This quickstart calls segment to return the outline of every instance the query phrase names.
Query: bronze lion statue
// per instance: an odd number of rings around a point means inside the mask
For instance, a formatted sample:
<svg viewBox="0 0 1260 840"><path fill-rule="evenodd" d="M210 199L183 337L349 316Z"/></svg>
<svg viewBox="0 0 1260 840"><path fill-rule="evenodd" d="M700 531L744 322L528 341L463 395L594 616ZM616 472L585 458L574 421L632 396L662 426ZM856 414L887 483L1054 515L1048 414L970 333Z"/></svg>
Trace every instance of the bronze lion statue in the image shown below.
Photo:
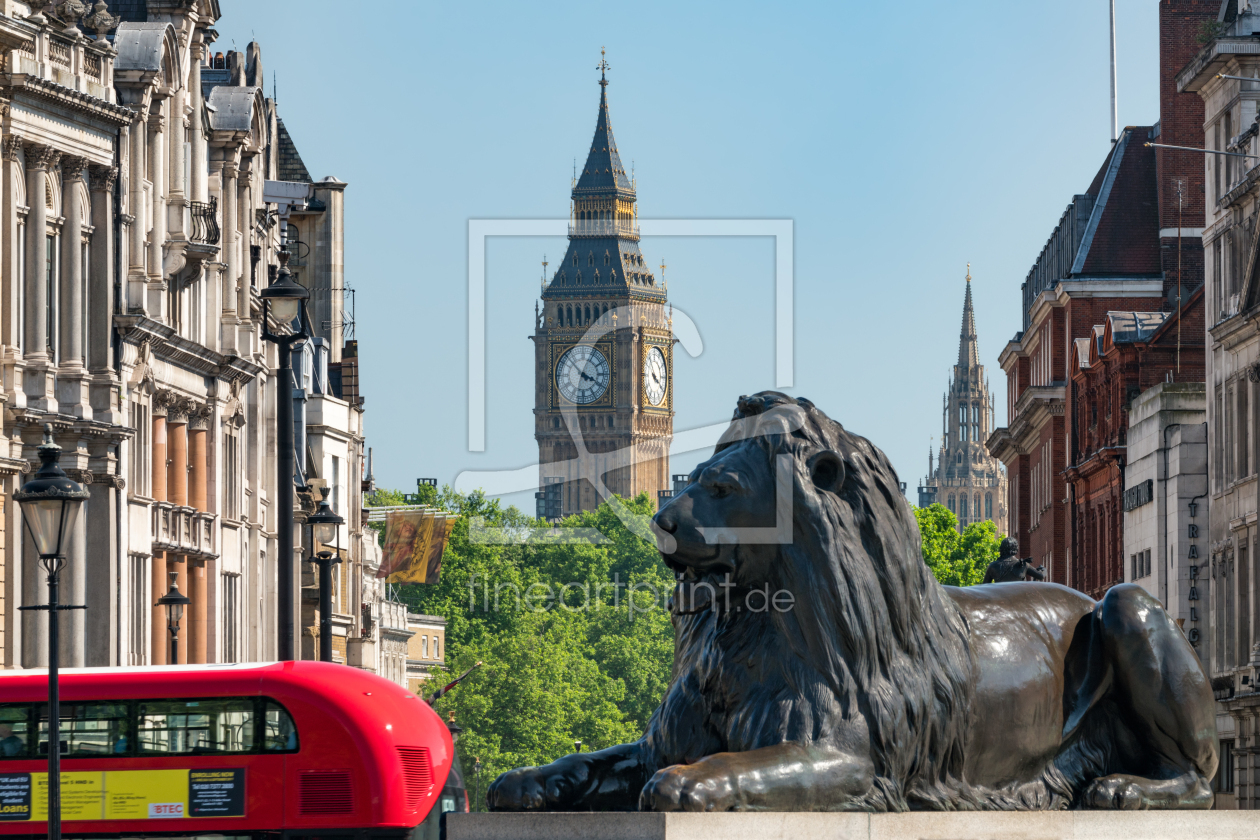
<svg viewBox="0 0 1260 840"><path fill-rule="evenodd" d="M1218 758L1213 701L1207 677L1192 647L1159 603L1135 585L1117 585L1100 602L1057 584L1016 582L956 588L940 586L922 560L917 524L887 457L867 440L846 431L807 400L767 392L740 398L733 422L712 455L653 519L659 550L679 580L671 604L676 635L674 677L641 740L505 773L487 790L488 805L495 810L839 810L900 811L911 809L1209 808ZM779 529L787 539L758 538Z"/></svg>

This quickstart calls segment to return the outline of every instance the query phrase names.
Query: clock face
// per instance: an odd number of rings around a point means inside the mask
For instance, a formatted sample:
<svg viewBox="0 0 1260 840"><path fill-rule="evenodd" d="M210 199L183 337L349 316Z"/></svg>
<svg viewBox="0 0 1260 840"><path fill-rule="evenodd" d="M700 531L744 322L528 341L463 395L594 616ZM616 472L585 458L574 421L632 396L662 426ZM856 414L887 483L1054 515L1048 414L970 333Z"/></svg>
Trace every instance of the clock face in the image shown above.
<svg viewBox="0 0 1260 840"><path fill-rule="evenodd" d="M645 395L652 406L660 406L665 399L667 376L666 365L664 355L659 347L651 347L646 354L643 371Z"/></svg>
<svg viewBox="0 0 1260 840"><path fill-rule="evenodd" d="M580 405L592 403L600 397L606 390L610 380L610 365L601 350L585 345L578 345L565 352L561 357L556 368L556 382L561 395L570 402Z"/></svg>

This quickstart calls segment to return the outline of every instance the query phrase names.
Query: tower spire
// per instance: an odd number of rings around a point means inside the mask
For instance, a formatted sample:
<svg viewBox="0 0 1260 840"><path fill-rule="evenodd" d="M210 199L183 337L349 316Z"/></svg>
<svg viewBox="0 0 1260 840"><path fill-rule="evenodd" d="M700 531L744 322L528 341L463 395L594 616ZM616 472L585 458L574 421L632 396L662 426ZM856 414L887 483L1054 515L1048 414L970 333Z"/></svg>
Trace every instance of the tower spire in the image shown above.
<svg viewBox="0 0 1260 840"><path fill-rule="evenodd" d="M977 334L975 324L971 290L970 263L967 267L965 300L963 312L957 366L967 368L979 366Z"/></svg>
<svg viewBox="0 0 1260 840"><path fill-rule="evenodd" d="M601 48L601 60L597 67L601 74L599 82L601 90L597 124L583 172L578 174L573 196L619 192L633 196L633 187L620 159L611 127L607 97L607 87L609 83L606 77L606 71L611 68L604 58L605 51Z"/></svg>

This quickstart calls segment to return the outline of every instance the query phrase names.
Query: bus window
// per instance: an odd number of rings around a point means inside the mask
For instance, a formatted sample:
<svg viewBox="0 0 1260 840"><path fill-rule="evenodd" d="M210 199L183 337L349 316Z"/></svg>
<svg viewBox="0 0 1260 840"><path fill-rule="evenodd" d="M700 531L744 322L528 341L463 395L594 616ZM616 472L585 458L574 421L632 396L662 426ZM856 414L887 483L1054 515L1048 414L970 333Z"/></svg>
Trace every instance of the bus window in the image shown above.
<svg viewBox="0 0 1260 840"><path fill-rule="evenodd" d="M30 704L12 704L10 705L0 705L0 758L17 758L26 757L29 753L29 720L31 708Z"/></svg>
<svg viewBox="0 0 1260 840"><path fill-rule="evenodd" d="M252 752L254 747L255 704L253 698L216 698L191 700L140 701L137 715L140 754L199 754Z"/></svg>
<svg viewBox="0 0 1260 840"><path fill-rule="evenodd" d="M80 757L104 756L129 753L130 747L127 735L128 725L128 709L126 703L64 703L59 706L60 722L60 747L62 755ZM39 708L38 751L40 755L48 755L48 704L41 704Z"/></svg>
<svg viewBox="0 0 1260 840"><path fill-rule="evenodd" d="M265 704L264 727L264 750L269 751L297 751L299 746L296 728L290 715L284 708L274 701L267 700Z"/></svg>

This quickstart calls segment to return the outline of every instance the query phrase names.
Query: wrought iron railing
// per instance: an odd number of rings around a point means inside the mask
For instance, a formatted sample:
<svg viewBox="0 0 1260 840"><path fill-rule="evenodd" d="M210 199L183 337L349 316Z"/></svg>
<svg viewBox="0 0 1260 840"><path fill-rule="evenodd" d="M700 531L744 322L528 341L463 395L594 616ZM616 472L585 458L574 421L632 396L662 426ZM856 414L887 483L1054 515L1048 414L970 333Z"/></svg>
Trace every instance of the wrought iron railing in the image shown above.
<svg viewBox="0 0 1260 840"><path fill-rule="evenodd" d="M217 218L217 198L211 197L209 202L190 201L190 208L192 224L191 238L193 242L202 244L215 245L219 243L220 237L220 230Z"/></svg>

